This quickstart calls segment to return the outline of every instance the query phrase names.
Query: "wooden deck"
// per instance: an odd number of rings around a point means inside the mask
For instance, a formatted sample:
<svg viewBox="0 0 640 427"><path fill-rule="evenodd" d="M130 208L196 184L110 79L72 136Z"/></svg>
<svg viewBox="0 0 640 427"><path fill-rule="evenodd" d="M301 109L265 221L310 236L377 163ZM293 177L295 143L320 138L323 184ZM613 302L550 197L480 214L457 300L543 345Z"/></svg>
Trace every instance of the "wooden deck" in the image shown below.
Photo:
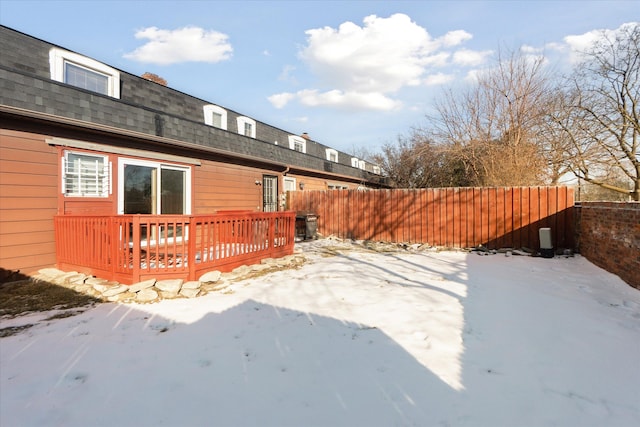
<svg viewBox="0 0 640 427"><path fill-rule="evenodd" d="M152 278L160 279L179 278L196 281L205 272L216 270L229 271L241 265L258 263L261 259L282 257L293 253L295 237L295 212L247 212L231 211L208 215L119 215L109 216L59 215L54 218L55 228L57 267L63 270L73 270L103 278L129 284Z"/></svg>

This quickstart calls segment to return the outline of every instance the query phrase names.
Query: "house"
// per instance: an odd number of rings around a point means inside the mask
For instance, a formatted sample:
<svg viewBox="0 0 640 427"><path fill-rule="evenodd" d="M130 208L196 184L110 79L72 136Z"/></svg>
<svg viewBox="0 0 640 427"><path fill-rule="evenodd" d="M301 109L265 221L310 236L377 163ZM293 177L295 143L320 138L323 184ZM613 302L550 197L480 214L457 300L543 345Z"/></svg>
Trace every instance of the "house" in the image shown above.
<svg viewBox="0 0 640 427"><path fill-rule="evenodd" d="M59 263L68 234L81 233L62 227L64 217L110 217L110 231L120 216L129 218L126 226L120 225L118 237L97 237L95 243L80 242L75 256L113 240L140 239L134 246L164 242L186 244L187 233L196 230L179 216L210 215L221 211L258 214L284 211L287 191L344 188L384 188L385 182L376 166L312 140L308 135L291 133L218 105L114 68L97 60L0 25L0 210L0 269L28 273ZM132 214L171 218L172 223L161 225L158 218L134 231ZM194 260L205 255L204 247L196 253L190 246ZM107 256L111 263L116 255ZM82 233L88 234L86 223Z"/></svg>

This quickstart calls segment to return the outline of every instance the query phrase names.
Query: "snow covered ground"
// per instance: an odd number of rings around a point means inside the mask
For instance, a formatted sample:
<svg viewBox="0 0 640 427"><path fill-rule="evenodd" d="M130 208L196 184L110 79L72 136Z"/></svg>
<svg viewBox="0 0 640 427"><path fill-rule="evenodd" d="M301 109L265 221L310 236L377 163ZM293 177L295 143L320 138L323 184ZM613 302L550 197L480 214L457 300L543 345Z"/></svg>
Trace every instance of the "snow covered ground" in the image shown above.
<svg viewBox="0 0 640 427"><path fill-rule="evenodd" d="M0 341L0 426L601 426L640 426L640 292L579 256L549 259L459 252L370 252L356 244L324 240L297 244L309 261L300 269L283 271L233 284L219 292L195 299L166 300L152 305L103 304L74 317L45 321L46 313L2 321L2 327L38 321L36 326Z"/></svg>

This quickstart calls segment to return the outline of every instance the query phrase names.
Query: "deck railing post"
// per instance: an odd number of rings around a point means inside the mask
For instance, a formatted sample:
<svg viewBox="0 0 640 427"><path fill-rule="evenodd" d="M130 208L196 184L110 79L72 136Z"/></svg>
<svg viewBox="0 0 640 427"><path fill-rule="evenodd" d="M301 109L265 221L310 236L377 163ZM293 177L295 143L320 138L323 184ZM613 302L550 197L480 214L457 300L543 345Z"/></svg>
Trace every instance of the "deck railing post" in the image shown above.
<svg viewBox="0 0 640 427"><path fill-rule="evenodd" d="M275 226L276 218L275 214L269 215L268 228L268 232L267 241L269 256L273 256L275 252Z"/></svg>
<svg viewBox="0 0 640 427"><path fill-rule="evenodd" d="M119 237L117 233L118 227L114 217L109 217L108 220L107 242L108 248L107 248L109 268L112 274L112 277L115 276L117 265L117 253L118 247Z"/></svg>
<svg viewBox="0 0 640 427"><path fill-rule="evenodd" d="M198 225L197 221L195 216L189 216L187 225L188 231L188 262L188 276L190 281L196 280L196 238L197 234L196 229Z"/></svg>
<svg viewBox="0 0 640 427"><path fill-rule="evenodd" d="M134 283L140 281L141 256L141 252L140 244L141 240L140 229L140 215L133 215L131 223L133 235L132 238L133 246L132 250L133 262L132 274Z"/></svg>

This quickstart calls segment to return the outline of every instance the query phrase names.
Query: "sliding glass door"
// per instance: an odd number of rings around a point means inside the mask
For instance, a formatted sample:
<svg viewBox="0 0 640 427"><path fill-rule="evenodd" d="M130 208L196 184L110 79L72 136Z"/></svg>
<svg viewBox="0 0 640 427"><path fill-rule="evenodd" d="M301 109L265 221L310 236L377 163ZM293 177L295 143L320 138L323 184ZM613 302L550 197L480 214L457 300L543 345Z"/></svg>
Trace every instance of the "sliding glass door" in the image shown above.
<svg viewBox="0 0 640 427"><path fill-rule="evenodd" d="M120 214L190 214L191 208L190 191L190 168L153 162L128 159L120 159L119 175L118 210Z"/></svg>

